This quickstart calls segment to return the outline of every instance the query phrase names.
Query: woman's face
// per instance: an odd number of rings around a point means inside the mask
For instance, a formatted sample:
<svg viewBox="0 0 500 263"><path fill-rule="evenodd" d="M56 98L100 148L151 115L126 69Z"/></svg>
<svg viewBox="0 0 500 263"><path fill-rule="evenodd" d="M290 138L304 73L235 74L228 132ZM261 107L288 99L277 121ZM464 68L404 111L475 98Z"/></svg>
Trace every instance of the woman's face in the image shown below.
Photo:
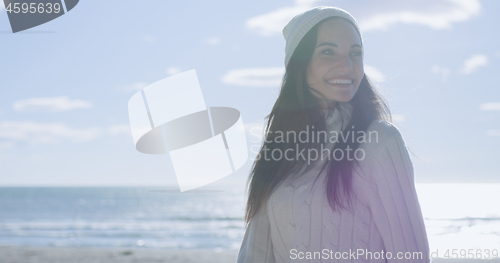
<svg viewBox="0 0 500 263"><path fill-rule="evenodd" d="M363 65L363 49L361 45L361 40L355 28L346 19L338 18L326 22L319 26L317 38L316 47L307 68L307 83L314 90L322 93L330 103L338 101L347 102L351 100L357 91L364 74ZM313 90L313 95L319 98L322 97Z"/></svg>

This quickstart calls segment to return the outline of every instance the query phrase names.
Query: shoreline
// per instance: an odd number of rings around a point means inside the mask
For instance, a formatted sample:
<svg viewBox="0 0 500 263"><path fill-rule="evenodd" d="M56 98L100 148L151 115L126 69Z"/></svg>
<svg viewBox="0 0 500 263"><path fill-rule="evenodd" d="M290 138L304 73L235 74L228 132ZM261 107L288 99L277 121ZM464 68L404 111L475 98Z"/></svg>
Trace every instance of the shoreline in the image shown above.
<svg viewBox="0 0 500 263"><path fill-rule="evenodd" d="M238 251L220 251L196 249L197 250L180 249L176 250L168 249L146 248L122 248L78 247L57 247L13 246L0 246L0 262L5 263L29 263L33 262L40 263L86 263L90 262L97 263L126 263L130 262L153 263L167 262L172 263L235 263Z"/></svg>

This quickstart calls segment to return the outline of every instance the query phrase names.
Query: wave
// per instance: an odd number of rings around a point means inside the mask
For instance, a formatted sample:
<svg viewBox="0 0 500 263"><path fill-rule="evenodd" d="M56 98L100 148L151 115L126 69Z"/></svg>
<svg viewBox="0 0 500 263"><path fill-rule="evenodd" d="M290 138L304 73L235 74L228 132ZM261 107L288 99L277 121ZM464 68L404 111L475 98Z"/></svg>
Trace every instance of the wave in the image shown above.
<svg viewBox="0 0 500 263"><path fill-rule="evenodd" d="M234 228L238 229L242 229L244 225L243 220L230 219L226 220L210 220L205 219L201 220L174 220L162 222L97 222L88 222L84 221L70 222L22 222L0 223L0 231L3 230L182 230L205 229L230 229Z"/></svg>

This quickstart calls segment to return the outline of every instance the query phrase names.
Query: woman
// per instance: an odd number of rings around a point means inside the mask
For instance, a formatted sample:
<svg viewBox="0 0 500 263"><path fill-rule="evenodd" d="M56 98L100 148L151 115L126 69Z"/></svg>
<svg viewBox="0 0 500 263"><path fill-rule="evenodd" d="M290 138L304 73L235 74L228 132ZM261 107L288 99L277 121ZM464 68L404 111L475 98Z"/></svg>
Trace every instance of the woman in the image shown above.
<svg viewBox="0 0 500 263"><path fill-rule="evenodd" d="M280 94L268 118L265 141L251 171L246 217L247 229L237 258L237 263L362 261L371 262L429 262L429 248L423 219L414 184L413 166L404 141L398 129L392 125L389 110L363 71L363 48L360 30L354 18L342 9L330 7L316 7L294 17L283 30L286 43L285 74Z"/></svg>

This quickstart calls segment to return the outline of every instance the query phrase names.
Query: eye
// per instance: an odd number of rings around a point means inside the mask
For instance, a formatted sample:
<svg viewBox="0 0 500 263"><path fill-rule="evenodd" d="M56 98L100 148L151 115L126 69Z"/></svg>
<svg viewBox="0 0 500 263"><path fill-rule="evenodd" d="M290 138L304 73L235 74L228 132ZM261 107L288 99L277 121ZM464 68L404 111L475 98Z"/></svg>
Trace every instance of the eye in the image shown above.
<svg viewBox="0 0 500 263"><path fill-rule="evenodd" d="M326 49L321 52L323 54L329 55L333 54L333 50L331 49Z"/></svg>
<svg viewBox="0 0 500 263"><path fill-rule="evenodd" d="M362 57L363 53L362 51L355 51L357 52L352 52L351 55L357 57Z"/></svg>

